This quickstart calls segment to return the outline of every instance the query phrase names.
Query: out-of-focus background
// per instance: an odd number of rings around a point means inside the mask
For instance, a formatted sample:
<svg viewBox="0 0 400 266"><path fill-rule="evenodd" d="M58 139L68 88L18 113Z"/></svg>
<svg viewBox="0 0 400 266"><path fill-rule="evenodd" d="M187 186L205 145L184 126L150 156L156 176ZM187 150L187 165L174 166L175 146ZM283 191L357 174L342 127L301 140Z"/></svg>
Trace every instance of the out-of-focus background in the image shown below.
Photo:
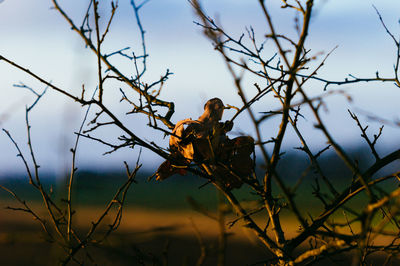
<svg viewBox="0 0 400 266"><path fill-rule="evenodd" d="M240 101L223 61L193 22L197 20L189 4L178 0L152 0L141 9L141 19L146 32L147 50L149 54L147 80L151 81L164 74L167 68L174 74L166 83L162 93L163 98L176 102L176 112L173 117L174 122L189 117L195 118L200 115L205 101L213 97L220 97L225 103L240 106ZM95 88L97 79L96 58L85 46L79 36L69 29L67 22L52 7L51 1L5 0L0 5L0 50L2 55L22 65L71 93L79 95L83 84L89 92ZM400 4L394 1L365 1L359 0L343 1L317 1L311 25L309 38L306 44L314 54L327 53L338 46L319 73L321 77L333 80L342 80L352 74L358 77L374 77L377 70L382 77L392 75L395 55L395 48L382 26L372 4L380 11L389 29L397 34L399 28L398 15ZM43 171L53 174L66 167L70 158L68 151L72 146L74 135L80 124L85 110L75 103L53 91L49 91L31 115L33 138L39 160ZM392 84L364 84L343 87L355 100L349 104L343 96L332 97L328 102L328 110L325 114L327 123L334 130L337 140L356 147L359 133L352 120L347 113L347 109L373 111L375 115L391 120L398 117L397 107L398 91ZM12 85L22 82L39 90L45 88L25 74L2 62L0 68L1 77L0 126L10 131L19 143L25 143L25 124L24 117L25 107L35 99L30 92ZM255 1L222 1L204 1L204 6L210 15L216 15L224 27L235 36L240 36L246 27L253 26L261 41L266 31L266 23ZM139 35L133 12L128 1L119 1L119 8L106 45L109 52L127 47L140 51ZM123 160L134 159L136 155L129 150L102 157L107 148L87 139L80 143L79 168L108 170L121 168ZM0 139L0 177L20 169L21 162L14 157L15 149L3 133ZM271 3L273 18L279 32L294 33L294 18L288 18L288 12L279 9L280 3ZM125 121L133 126L140 136L166 147L168 139L160 139L158 134L154 138L146 126L146 119L136 120L128 116ZM60 3L79 25L86 8L86 1L61 1ZM129 106L117 103L120 97L119 88L109 88L108 94L114 109L122 115L129 110ZM247 117L245 113L236 120L234 131L253 135ZM152 170L162 159L143 150L143 159L153 162L144 166ZM388 125L381 147L396 140L396 132ZM269 111L273 105L273 99L264 101L259 111ZM265 136L276 135L274 124L265 128ZM316 84L310 91L316 94L322 93L322 84ZM104 19L108 17L109 5L100 5ZM121 65L126 72L133 71L133 64L125 62ZM297 138L286 141L287 148L297 145ZM234 110L227 110L223 119L229 119L233 114ZM252 91L252 82L247 89ZM316 145L322 145L317 138ZM271 56L276 52L271 49ZM317 58L322 61L323 55Z"/></svg>
<svg viewBox="0 0 400 266"><path fill-rule="evenodd" d="M146 32L146 42L149 55L146 78L150 81L159 78L168 68L173 74L166 83L161 95L164 99L175 102L174 122L190 117L195 119L202 113L204 103L210 98L219 97L227 104L239 106L241 102L223 61L195 23L197 19L188 2L175 0L151 0L141 10L141 19ZM319 73L321 77L331 80L344 80L350 74L362 78L375 77L377 70L382 77L392 77L396 48L380 22L373 5L379 10L388 28L398 35L400 2L389 0L323 0L317 1L306 46L317 56L317 64L329 52L338 46ZM53 10L51 1L5 0L0 2L0 54L20 64L72 94L79 95L83 84L88 92L94 91L97 80L97 59L57 11ZM85 112L80 105L53 91L49 90L31 113L32 138L35 152L48 187L53 186L56 193L65 189L64 178L70 169L72 145ZM171 217L176 217L176 210L184 210L199 219L190 209L187 196L192 196L213 210L218 199L215 190L209 186L198 189L205 181L192 177L174 177L162 183L146 182L148 178L163 160L147 150L143 150L141 157L142 169L129 197L128 206L142 211L143 223L138 222L136 230L145 235L145 230L175 231L170 226L181 225ZM392 84L374 82L328 88L333 90L342 89L353 98L352 102L342 95L328 97L323 117L336 140L363 164L371 161L364 151L368 148L360 137L359 129L348 114L347 109L357 112L362 120L370 125L370 132L377 132L382 122L370 119L370 115L391 121L399 119L398 102L400 90ZM123 161L135 164L139 150L126 149L107 155L108 148L92 140L82 139L78 147L77 158L78 176L76 197L85 213L93 206L101 206L125 178ZM25 108L36 99L28 90L13 86L21 82L41 91L45 86L0 60L0 127L9 130L24 153L28 152L26 142ZM216 16L226 30L237 37L251 25L260 39L267 33L267 24L258 7L257 1L239 0L202 1L209 15ZM0 183L17 191L28 200L39 199L26 180L25 170L10 139L2 132L0 136ZM133 11L128 0L120 0L117 13L105 46L109 53L127 47L140 51L141 45ZM147 127L146 116L140 119L125 115L130 106L119 103L120 95L119 88L108 87L107 92L107 103L135 133L147 140L166 148L168 140ZM289 132L283 148L287 153L280 168L285 177L307 168L307 161L293 148L300 145L293 132ZM288 16L285 10L281 10L279 1L271 1L273 19L279 32L294 34L294 17ZM398 143L398 128L388 123L377 146L378 150L384 152ZM79 25L87 7L86 1L69 0L59 2ZM13 211L1 210L0 225L4 228L14 228L17 233L27 227ZM326 144L322 136L314 133L306 109L303 130L313 136L308 139L315 153ZM255 134L245 112L236 119L232 134ZM343 174L343 164L329 152L321 158L322 164L335 165L328 174L333 178ZM257 111L269 111L277 107L273 99L267 99L255 107ZM263 136L274 136L278 130L273 119L263 127ZM16 243L20 234L8 234L5 229L0 235L4 243ZM113 129L100 130L99 137L114 140L120 133ZM323 85L315 82L307 90L312 95L323 94ZM1 208L12 204L8 194L0 192ZM126 73L134 70L133 65L121 59L119 64ZM100 13L105 19L109 14L109 6L100 5ZM134 212L128 212L125 230L130 231L129 221L134 221ZM237 192L243 200L252 201L247 190ZM200 220L205 230L217 225ZM223 119L232 118L234 110L226 110ZM253 90L251 77L245 77L248 89ZM190 223L185 220L187 230L192 230ZM237 234L247 239L246 232ZM290 168L285 167L285 162L291 164ZM273 57L273 45L269 45Z"/></svg>

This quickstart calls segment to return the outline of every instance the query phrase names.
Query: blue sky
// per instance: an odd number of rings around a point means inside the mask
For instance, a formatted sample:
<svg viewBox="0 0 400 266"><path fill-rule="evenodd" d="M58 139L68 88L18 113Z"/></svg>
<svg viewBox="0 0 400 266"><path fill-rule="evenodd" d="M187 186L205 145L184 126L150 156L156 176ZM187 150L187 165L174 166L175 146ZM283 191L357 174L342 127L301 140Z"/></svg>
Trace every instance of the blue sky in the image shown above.
<svg viewBox="0 0 400 266"><path fill-rule="evenodd" d="M202 106L208 98L219 97L231 105L239 105L240 100L236 93L231 79L222 60L209 43L201 34L201 30L192 22L196 19L187 0L151 0L142 10L142 21L147 33L147 47L150 54L147 77L151 80L159 77L168 68L174 73L163 90L163 99L176 101L176 112L174 122L187 117L196 118L202 111ZM72 93L79 94L82 84L90 90L96 86L96 59L58 13L50 8L53 4L47 0L4 0L0 5L0 54L26 67ZM379 9L386 23L395 35L399 35L400 2L392 0L330 0L317 2L307 44L315 54L328 52L338 44L337 49L328 60L320 75L329 79L342 79L350 73L362 77L372 77L378 69L382 76L391 76L396 49L382 27L372 5ZM46 171L54 172L69 165L70 157L68 151L74 140L73 132L78 128L84 112L78 105L54 92L49 91L31 115L33 138L41 165ZM323 114L340 143L349 144L362 143L357 129L347 114L347 109L371 111L388 119L399 118L398 107L399 89L391 84L374 83L343 87L355 98L350 105L343 97L335 96L328 101L328 111ZM24 115L24 106L34 101L31 93L11 85L21 82L42 90L43 85L0 61L0 127L10 130L25 152L26 150ZM203 4L211 16L217 15L223 26L235 36L239 36L246 26L252 25L260 37L267 32L266 22L258 8L258 1L242 0L206 0ZM127 0L119 0L120 7L106 46L112 48L139 47L138 34L132 10ZM119 152L106 157L100 155L108 149L98 144L83 140L78 156L79 166L86 168L94 166L106 169L121 167L123 160L135 161L136 151ZM4 134L0 134L0 177L9 171L20 169L22 165L15 156L16 151ZM279 9L279 1L271 1L272 15L279 33L294 33L292 14ZM125 121L137 130L139 135L149 140L155 140L162 146L167 147L167 140L151 134L145 125L145 120L126 117ZM80 21L86 5L82 0L58 1L72 17ZM127 110L127 106L116 104L120 96L117 90L109 89L108 99L114 111L122 116ZM385 137L381 143L381 150L394 142L398 132L397 128L386 126ZM253 134L246 115L242 115L236 122L234 131ZM275 135L275 123L271 122L265 129L265 136ZM275 105L271 100L265 100L259 110L270 110ZM151 160L156 164L162 160L144 151L144 160ZM290 132L286 147L297 146L297 141ZM119 134L114 130L103 131L106 138L112 139ZM309 93L317 94L322 92L320 85L316 84ZM321 146L322 138L317 134L313 137L316 147ZM121 67L128 73L132 68L131 64L124 62ZM371 133L379 127L379 123L371 122ZM228 120L234 112L228 110L225 115ZM104 17L108 16L106 5L102 10Z"/></svg>

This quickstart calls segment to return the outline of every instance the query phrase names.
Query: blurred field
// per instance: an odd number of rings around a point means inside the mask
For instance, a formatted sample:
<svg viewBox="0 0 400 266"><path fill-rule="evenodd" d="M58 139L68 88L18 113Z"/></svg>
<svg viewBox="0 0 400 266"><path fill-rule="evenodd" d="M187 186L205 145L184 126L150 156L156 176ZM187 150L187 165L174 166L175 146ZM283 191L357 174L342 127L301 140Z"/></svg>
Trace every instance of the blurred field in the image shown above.
<svg viewBox="0 0 400 266"><path fill-rule="evenodd" d="M218 237L219 231L217 222L193 210L187 200L188 196L192 197L211 212L216 212L217 200L217 193L210 184L199 189L206 181L190 176L176 176L163 182L146 182L147 177L151 174L141 173L137 184L133 184L128 195L120 228L110 236L104 245L87 249L94 261L85 260L85 265L165 265L195 265L200 255L200 242L204 242L207 251L205 265L216 265ZM21 207L5 192L0 190L0 265L56 265L64 253L60 248L45 241L39 225L29 214L7 210L6 206ZM127 178L122 174L114 173L78 172L74 185L73 203L76 211L74 218L76 229L80 235L84 235L93 221L97 219L105 205L113 196L116 190ZM239 222L227 231L226 265L262 265L270 256L254 236ZM12 189L20 196L32 204L32 208L40 213L44 213L39 204L40 196L27 182L23 174L0 179L0 184ZM306 179L300 187L301 191L296 198L296 203L302 206L306 216L310 214L315 215L324 208L312 194L311 183L313 179ZM66 182L62 179L48 176L43 178L43 183L47 190L52 192L52 198L61 204L65 196ZM286 237L289 238L295 234L299 228L294 217L285 209L282 213L282 222ZM247 209L254 209L256 204L254 196L246 188L233 191ZM344 254L331 259L322 261L320 265L336 265L351 264L351 254ZM366 201L362 196L351 202L352 206L363 206ZM257 222L261 225L265 224L266 214L261 213L256 216ZM382 258L377 257L371 258L372 265L382 265ZM345 176L337 166L331 174L337 176ZM333 179L339 187L345 185L346 179ZM397 183L389 182L381 187L393 188ZM231 212L226 218L226 223L236 218ZM390 241L390 238L374 239L375 243ZM338 221L345 221L342 213L334 217ZM291 176L291 171L300 171L289 167L285 176ZM100 231L104 231L111 218L104 222ZM347 227L342 232L349 232ZM195 233L199 231L200 237Z"/></svg>
<svg viewBox="0 0 400 266"><path fill-rule="evenodd" d="M97 265L139 265L141 259L145 265L163 265L167 253L169 265L194 265L201 254L199 240L207 247L207 253L205 265L216 265L218 236L218 222L192 210L186 199L188 195L192 196L212 212L216 210L217 196L215 189L209 185L199 190L204 181L190 177L177 177L162 183L158 182L146 182L146 175L142 175L138 180L138 184L133 184L127 198L121 225L118 230L111 235L102 247L91 248L90 252ZM0 191L0 255L2 259L1 265L55 265L62 256L62 250L45 242L40 225L28 214L5 209L6 206L21 207L16 201L12 201L7 193ZM105 174L81 173L76 179L73 198L75 208L74 223L79 233L84 236L91 224L101 213L105 205L113 196L117 188L127 178L123 175L112 173ZM228 231L227 260L227 265L244 265L248 263L263 260L268 256L253 237L238 224ZM39 193L31 187L23 176L0 180L1 184L12 189L29 203L33 203L32 208L45 216L45 210L39 205L40 199ZM48 190L52 189L54 198L58 203L64 198L65 184L61 181L47 176L43 181L45 186ZM107 224L111 222L111 217L104 221L103 226L100 231L104 231ZM196 236L196 229L200 234L201 240ZM226 222L234 218L227 217ZM86 261L90 266L93 262Z"/></svg>
<svg viewBox="0 0 400 266"><path fill-rule="evenodd" d="M199 240L196 236L196 229L200 234L202 240L208 248L207 254L206 265L216 265L216 250L218 234L218 226L217 222L193 211L162 211L134 208L129 208L124 214L123 221L118 231L111 236L103 248L92 248L91 253L99 265L138 265L136 260L139 255L138 250L145 254L145 265L153 265L152 260L159 261L167 250L169 265L194 265L200 254ZM16 212L2 208L0 212L0 255L2 259L1 265L56 265L60 251L44 241L39 225L27 214ZM238 224L228 231L228 239L227 254L235 254L227 256L227 265L246 265L247 263L265 259L269 254L265 254L252 234ZM80 232L85 232L90 224L101 212L101 208L84 207L77 209L78 215L74 218ZM2 207L8 203L2 202ZM14 203L9 203L14 207Z"/></svg>
<svg viewBox="0 0 400 266"><path fill-rule="evenodd" d="M218 226L217 222L199 213L188 210L156 210L131 207L125 211L122 223L118 231L111 235L102 247L91 247L89 252L97 265L194 265L200 255L200 248L199 239L196 235L196 229L200 233L201 239L207 248L207 256L204 265L216 265L217 258ZM44 241L39 225L27 214L4 209L9 204L15 207L15 203L2 201L0 212L0 247L1 265L56 265L62 256L62 252L59 248ZM269 258L269 254L265 252L254 235L238 223L232 229L227 229L228 237L226 253L227 265L264 265L256 263L264 261ZM95 220L101 212L101 207L78 207L75 222L80 234L86 233L91 221ZM287 217L283 220L286 238L292 236L297 230L294 220ZM331 260L326 260L319 265L342 265L347 262L350 266L351 258L344 256L339 256ZM375 258L373 265L381 265L383 259ZM232 220L233 216L227 216L226 221ZM86 264L93 265L92 261L86 260ZM41 209L37 206L33 206L37 210ZM259 216L258 222L262 223ZM111 220L105 220L106 224ZM99 231L104 231L104 227ZM167 260L169 264L164 264Z"/></svg>

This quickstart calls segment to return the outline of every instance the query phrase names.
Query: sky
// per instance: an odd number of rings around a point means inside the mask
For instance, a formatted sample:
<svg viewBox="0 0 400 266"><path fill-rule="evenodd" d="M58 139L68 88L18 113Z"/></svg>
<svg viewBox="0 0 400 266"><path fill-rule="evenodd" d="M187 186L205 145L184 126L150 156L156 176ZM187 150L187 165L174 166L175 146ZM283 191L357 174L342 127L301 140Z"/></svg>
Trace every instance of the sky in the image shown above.
<svg viewBox="0 0 400 266"><path fill-rule="evenodd" d="M166 83L161 95L163 99L175 101L176 111L173 117L173 122L189 117L196 118L201 114L204 103L210 98L220 97L225 103L240 106L240 100L222 59L202 33L200 28L193 22L197 20L188 2L184 0L151 0L141 9L141 19L146 32L146 41L149 54L147 78L153 81L169 69L174 73ZM349 73L361 77L373 77L378 69L381 76L393 76L396 50L392 40L386 34L372 5L377 7L394 36L399 36L400 1L391 0L317 0L306 45L315 54L325 54L338 46L319 73L322 77L333 80L343 80ZM48 0L2 0L0 4L0 54L20 64L71 93L79 95L83 83L89 91L96 87L96 57L88 49L57 11L51 9L53 3ZM43 171L59 175L70 166L71 156L69 151L75 140L74 132L78 130L85 112L79 105L53 91L49 90L31 113L32 137L35 151ZM359 113L362 121L370 124L370 134L376 133L380 123L368 120L365 112L370 112L390 120L399 118L398 105L400 90L392 84L364 83L337 88L346 90L354 99L350 104L343 96L331 96L327 102L327 111L323 111L323 117L337 140L346 145L362 144L359 131L347 113L348 108ZM27 90L12 86L21 82L41 91L44 86L25 74L0 61L0 127L9 130L23 151L27 154L26 139L25 107L34 101L33 94ZM250 24L260 38L267 33L267 24L255 0L208 0L203 2L208 14L217 17L227 31L238 37ZM135 162L139 150L126 150L103 156L108 149L102 145L89 140L82 140L78 149L78 167L86 169L94 168L104 170L123 168L123 161ZM117 14L105 47L109 51L117 50L128 46L140 50L139 36L132 9L127 0L120 0ZM166 148L168 140L152 133L146 126L146 119L138 119L123 115L130 109L127 105L117 103L120 97L118 89L110 88L107 95L108 105L140 136L149 141L154 141ZM11 142L2 131L0 135L0 177L12 172L22 172L23 167ZM271 8L271 13L278 32L290 34L294 33L294 18L291 12L279 8L279 1L266 1ZM60 4L73 19L80 22L85 11L87 1L77 0L59 0ZM387 125L384 130L384 137L377 148L384 150L398 142L398 128ZM235 122L234 132L254 135L248 116L244 113ZM317 133L312 133L312 123L304 123L304 129L312 135L310 141L315 143L315 150L324 145L324 139ZM149 168L155 168L163 159L143 150L143 162L149 162ZM272 99L267 99L256 107L256 111L270 111L275 105ZM275 120L264 126L264 136L275 136L277 128ZM113 140L121 133L113 128L99 132L104 138ZM299 146L298 141L289 130L286 147ZM310 95L317 95L323 92L321 84L315 83L309 90ZM133 70L132 64L121 60L119 64L126 73ZM102 5L100 11L102 18L109 17L108 5ZM233 116L233 110L226 110L224 120ZM245 81L251 84L252 79L246 77ZM306 115L305 122L313 120Z"/></svg>

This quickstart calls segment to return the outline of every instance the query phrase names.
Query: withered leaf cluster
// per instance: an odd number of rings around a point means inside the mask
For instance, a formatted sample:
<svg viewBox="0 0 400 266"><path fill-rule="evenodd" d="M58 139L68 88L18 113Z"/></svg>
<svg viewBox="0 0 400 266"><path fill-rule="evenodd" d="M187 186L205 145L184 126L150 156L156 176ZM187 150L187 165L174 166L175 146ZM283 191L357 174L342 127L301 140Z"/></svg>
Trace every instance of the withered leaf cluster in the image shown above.
<svg viewBox="0 0 400 266"><path fill-rule="evenodd" d="M208 174L214 180L228 189L239 188L243 183L243 179L249 176L254 171L254 161L251 156L254 152L254 139L248 136L242 136L231 139L225 134L233 128L233 122L229 121L224 122L220 122L224 109L224 104L218 97L208 100L204 107L204 113L197 120L187 119L182 120L177 123L170 137L169 144L172 157L161 164L156 173L157 180L163 180L174 174L186 174L186 170L193 163L198 166Z"/></svg>

